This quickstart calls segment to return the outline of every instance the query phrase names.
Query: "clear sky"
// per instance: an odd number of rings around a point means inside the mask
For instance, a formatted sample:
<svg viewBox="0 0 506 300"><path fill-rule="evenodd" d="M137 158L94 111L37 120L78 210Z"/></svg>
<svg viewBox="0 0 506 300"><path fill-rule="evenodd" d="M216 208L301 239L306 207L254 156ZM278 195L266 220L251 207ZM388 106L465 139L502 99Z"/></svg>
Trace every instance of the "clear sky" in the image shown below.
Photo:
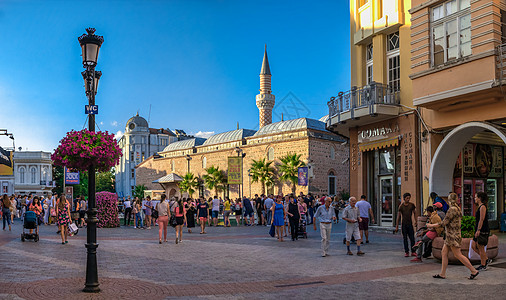
<svg viewBox="0 0 506 300"><path fill-rule="evenodd" d="M267 48L272 76L272 87L276 100L273 121L280 121L282 112L285 119L300 117L320 118L328 113L326 102L340 91L348 90L350 85L349 22L349 1L340 0L298 1L215 1L211 0L159 1L104 1L0 0L0 129L7 129L15 135L16 149L52 151L67 131L82 129L85 122L84 105L88 103L83 88L81 52L77 37L84 33L86 27L95 27L105 40L100 51L97 69L103 72L95 102L99 105L98 128L121 134L128 119L137 113L149 120L150 127L157 128L183 129L190 134L216 133L236 129L238 121L241 128L258 129L258 110L254 101L259 88L259 76L265 43ZM0 136L0 146L9 147L13 144L8 138Z"/></svg>

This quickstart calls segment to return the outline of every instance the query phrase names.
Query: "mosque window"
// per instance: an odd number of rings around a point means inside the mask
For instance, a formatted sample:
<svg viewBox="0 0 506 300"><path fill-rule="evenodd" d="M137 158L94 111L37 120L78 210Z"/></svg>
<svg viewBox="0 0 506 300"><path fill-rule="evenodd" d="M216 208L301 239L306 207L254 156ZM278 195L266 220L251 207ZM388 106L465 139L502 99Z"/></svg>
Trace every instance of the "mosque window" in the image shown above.
<svg viewBox="0 0 506 300"><path fill-rule="evenodd" d="M176 171L175 170L175 162L176 161L172 160L171 165L172 172Z"/></svg>
<svg viewBox="0 0 506 300"><path fill-rule="evenodd" d="M267 160L274 160L274 150L271 146L268 150L267 155Z"/></svg>
<svg viewBox="0 0 506 300"><path fill-rule="evenodd" d="M202 160L202 168L205 168L203 169L207 168L207 161L206 157L203 157Z"/></svg>
<svg viewBox="0 0 506 300"><path fill-rule="evenodd" d="M331 146L330 149L330 156L331 160L335 160L335 150L333 146Z"/></svg>

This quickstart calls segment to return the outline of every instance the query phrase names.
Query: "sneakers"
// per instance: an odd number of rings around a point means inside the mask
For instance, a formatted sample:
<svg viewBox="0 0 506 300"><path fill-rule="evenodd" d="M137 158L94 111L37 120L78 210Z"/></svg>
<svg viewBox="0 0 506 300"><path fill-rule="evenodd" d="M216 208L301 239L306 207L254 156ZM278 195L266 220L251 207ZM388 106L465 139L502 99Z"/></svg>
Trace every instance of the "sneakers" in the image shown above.
<svg viewBox="0 0 506 300"><path fill-rule="evenodd" d="M354 254L350 251L349 252L348 250L347 255L351 255L350 256Z"/></svg>
<svg viewBox="0 0 506 300"><path fill-rule="evenodd" d="M487 259L486 264L487 267L488 265L488 264L492 262L492 259L488 258L490 259Z"/></svg>
<svg viewBox="0 0 506 300"><path fill-rule="evenodd" d="M409 252L406 252L404 256L405 257L409 257Z"/></svg>
<svg viewBox="0 0 506 300"><path fill-rule="evenodd" d="M421 261L423 260L417 257L414 257L416 258L409 260L412 262L419 263L423 262Z"/></svg>
<svg viewBox="0 0 506 300"><path fill-rule="evenodd" d="M357 254L359 256L361 256L365 254L364 252L360 251L358 251Z"/></svg>
<svg viewBox="0 0 506 300"><path fill-rule="evenodd" d="M483 271L487 270L487 265L481 265L475 269L478 271Z"/></svg>
<svg viewBox="0 0 506 300"><path fill-rule="evenodd" d="M416 257L417 257L417 255L414 251L413 253L412 251L411 256Z"/></svg>
<svg viewBox="0 0 506 300"><path fill-rule="evenodd" d="M416 242L412 248L412 251L414 252L418 251L417 250L420 246L422 242L423 241L420 241Z"/></svg>

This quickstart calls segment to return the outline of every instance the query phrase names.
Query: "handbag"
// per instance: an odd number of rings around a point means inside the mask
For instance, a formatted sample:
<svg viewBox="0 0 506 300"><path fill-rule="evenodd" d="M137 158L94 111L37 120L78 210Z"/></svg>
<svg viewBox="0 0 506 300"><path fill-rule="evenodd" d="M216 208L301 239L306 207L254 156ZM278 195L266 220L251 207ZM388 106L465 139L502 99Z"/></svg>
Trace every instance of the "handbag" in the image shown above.
<svg viewBox="0 0 506 300"><path fill-rule="evenodd" d="M171 214L170 220L169 221L169 225L173 227L176 227L177 225L177 223L176 218L174 214Z"/></svg>
<svg viewBox="0 0 506 300"><path fill-rule="evenodd" d="M70 236L77 235L78 231L78 228L76 224L75 223L71 223L68 228L69 232L69 234Z"/></svg>
<svg viewBox="0 0 506 300"><path fill-rule="evenodd" d="M270 236L273 237L275 236L275 226L273 225L271 225L269 232Z"/></svg>
<svg viewBox="0 0 506 300"><path fill-rule="evenodd" d="M156 219L160 216L159 215L157 210L153 210L152 213L152 218Z"/></svg>
<svg viewBox="0 0 506 300"><path fill-rule="evenodd" d="M56 212L54 208L51 208L50 213L52 217L56 217Z"/></svg>

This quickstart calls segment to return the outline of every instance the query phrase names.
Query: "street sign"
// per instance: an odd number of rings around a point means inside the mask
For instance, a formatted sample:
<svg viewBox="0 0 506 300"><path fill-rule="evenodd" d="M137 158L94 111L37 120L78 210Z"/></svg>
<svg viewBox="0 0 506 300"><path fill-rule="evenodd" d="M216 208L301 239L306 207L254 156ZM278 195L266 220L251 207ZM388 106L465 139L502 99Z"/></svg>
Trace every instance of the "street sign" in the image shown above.
<svg viewBox="0 0 506 300"><path fill-rule="evenodd" d="M85 105L85 114L90 114L94 115L98 114L98 105Z"/></svg>
<svg viewBox="0 0 506 300"><path fill-rule="evenodd" d="M64 172L65 184L68 185L76 185L80 184L80 179L79 172L73 172L69 171L65 166L64 168Z"/></svg>

